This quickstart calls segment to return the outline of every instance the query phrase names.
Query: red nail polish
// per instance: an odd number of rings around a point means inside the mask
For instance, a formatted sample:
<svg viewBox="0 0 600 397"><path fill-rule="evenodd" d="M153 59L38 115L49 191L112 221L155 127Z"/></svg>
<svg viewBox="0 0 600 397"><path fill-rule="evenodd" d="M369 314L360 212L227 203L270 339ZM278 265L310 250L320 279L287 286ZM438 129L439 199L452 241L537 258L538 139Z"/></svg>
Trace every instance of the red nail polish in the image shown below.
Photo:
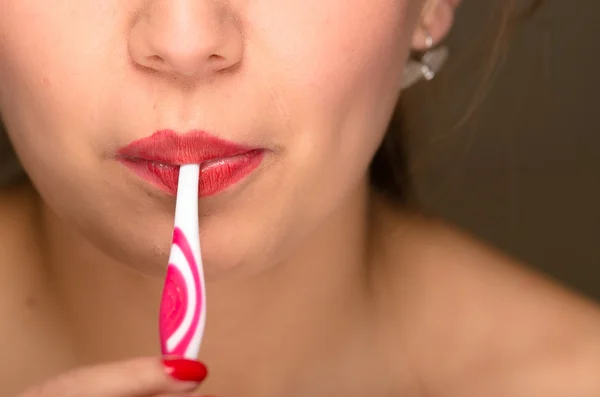
<svg viewBox="0 0 600 397"><path fill-rule="evenodd" d="M173 378L180 381L196 382L201 383L207 376L207 369L205 365L198 361L179 358L173 358L171 359L163 359L163 364L167 373Z"/></svg>

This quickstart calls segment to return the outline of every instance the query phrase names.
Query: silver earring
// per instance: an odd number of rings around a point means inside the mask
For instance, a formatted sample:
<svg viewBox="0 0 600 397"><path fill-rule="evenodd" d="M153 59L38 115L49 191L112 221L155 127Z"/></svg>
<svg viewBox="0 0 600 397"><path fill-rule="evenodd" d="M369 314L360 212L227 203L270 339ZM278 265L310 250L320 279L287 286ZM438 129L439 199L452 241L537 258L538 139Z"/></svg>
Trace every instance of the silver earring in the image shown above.
<svg viewBox="0 0 600 397"><path fill-rule="evenodd" d="M403 74L402 88L405 89L415 84L422 79L429 81L433 79L442 68L448 59L449 51L447 46L439 46L434 48L433 38L427 29L423 28L425 35L425 40L426 50L421 56L411 56L408 62L405 66Z"/></svg>

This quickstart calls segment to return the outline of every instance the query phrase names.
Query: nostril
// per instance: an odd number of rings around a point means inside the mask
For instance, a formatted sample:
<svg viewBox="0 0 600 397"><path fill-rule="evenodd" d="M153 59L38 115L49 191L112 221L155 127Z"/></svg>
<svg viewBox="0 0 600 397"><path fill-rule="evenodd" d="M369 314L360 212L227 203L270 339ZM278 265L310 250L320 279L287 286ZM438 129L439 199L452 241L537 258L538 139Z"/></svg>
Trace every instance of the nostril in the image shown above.
<svg viewBox="0 0 600 397"><path fill-rule="evenodd" d="M219 66L227 62L227 58L217 54L213 54L208 57L208 64L213 66L214 67L221 67Z"/></svg>
<svg viewBox="0 0 600 397"><path fill-rule="evenodd" d="M193 10L199 14L190 15L185 8L168 7L164 10L156 9L155 13L149 13L142 19L137 20L130 34L129 49L132 60L140 66L165 74L178 74L184 77L197 77L203 75L211 75L226 70L240 62L243 52L243 43L241 33L237 27L214 13L212 6L206 9L200 7ZM170 11L165 13L161 11Z"/></svg>
<svg viewBox="0 0 600 397"><path fill-rule="evenodd" d="M141 62L140 61L140 65L150 69L160 70L163 69L165 62L164 58L158 55L151 55L146 58L145 61Z"/></svg>

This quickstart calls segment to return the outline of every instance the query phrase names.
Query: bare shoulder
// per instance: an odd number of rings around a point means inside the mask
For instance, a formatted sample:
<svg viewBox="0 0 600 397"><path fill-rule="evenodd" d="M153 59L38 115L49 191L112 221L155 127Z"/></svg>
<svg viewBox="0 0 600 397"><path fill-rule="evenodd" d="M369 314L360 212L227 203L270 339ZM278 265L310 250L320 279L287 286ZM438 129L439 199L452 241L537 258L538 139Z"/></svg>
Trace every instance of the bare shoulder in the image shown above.
<svg viewBox="0 0 600 397"><path fill-rule="evenodd" d="M41 272L40 260L44 256L39 230L39 219L37 213L37 198L35 192L27 186L19 186L11 189L4 188L0 189L0 357L11 357L0 364L0 395L13 395L31 382L45 377L52 369L52 346L57 345L55 327L53 301L48 291L48 275Z"/></svg>
<svg viewBox="0 0 600 397"><path fill-rule="evenodd" d="M385 296L381 300L396 319L390 326L408 328L404 352L413 358L415 368L420 374L430 396L497 396L526 397L547 396L600 396L600 310L596 304L547 277L508 257L449 225L417 215L386 213L385 232L380 248L386 257L380 279Z"/></svg>

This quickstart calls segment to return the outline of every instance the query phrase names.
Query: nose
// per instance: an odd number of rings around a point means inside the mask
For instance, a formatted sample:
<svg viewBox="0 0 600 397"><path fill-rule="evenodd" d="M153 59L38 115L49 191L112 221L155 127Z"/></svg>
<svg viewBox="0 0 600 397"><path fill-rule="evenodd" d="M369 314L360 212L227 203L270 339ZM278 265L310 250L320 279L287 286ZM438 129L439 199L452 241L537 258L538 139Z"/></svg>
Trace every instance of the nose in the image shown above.
<svg viewBox="0 0 600 397"><path fill-rule="evenodd" d="M243 36L232 11L226 6L226 2L207 0L149 0L138 14L131 28L128 44L131 58L138 65L161 73L186 77L210 76L233 67L241 61L243 54Z"/></svg>

